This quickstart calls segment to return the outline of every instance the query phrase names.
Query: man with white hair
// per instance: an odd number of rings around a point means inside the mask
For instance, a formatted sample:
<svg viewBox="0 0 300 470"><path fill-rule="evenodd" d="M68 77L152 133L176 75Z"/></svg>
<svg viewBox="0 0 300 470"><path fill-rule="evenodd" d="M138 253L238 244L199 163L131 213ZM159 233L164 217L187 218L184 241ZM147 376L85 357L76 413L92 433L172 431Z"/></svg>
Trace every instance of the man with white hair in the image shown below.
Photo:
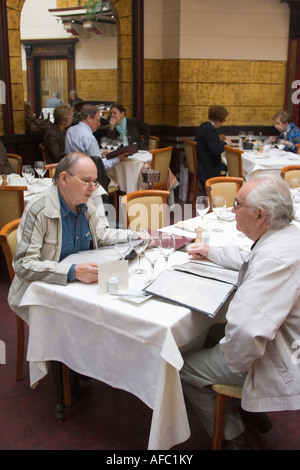
<svg viewBox="0 0 300 470"><path fill-rule="evenodd" d="M181 376L184 393L192 404L210 436L212 436L214 419L215 393L210 386L215 383L230 384L242 387L241 414L229 406L226 410L224 432L224 449L252 449L257 448L244 426L242 418L258 424L254 417L259 418L262 412L300 409L300 360L297 360L297 345L300 338L300 253L299 249L300 231L292 222L293 216L293 204L288 186L282 178L270 175L254 177L244 184L238 193L232 209L236 216L237 229L254 241L250 251L240 251L237 246L214 247L198 244L190 245L189 252L195 259L208 259L227 268L239 269L238 288L235 295L228 308L224 335L217 345L210 348L192 351L186 354Z"/></svg>

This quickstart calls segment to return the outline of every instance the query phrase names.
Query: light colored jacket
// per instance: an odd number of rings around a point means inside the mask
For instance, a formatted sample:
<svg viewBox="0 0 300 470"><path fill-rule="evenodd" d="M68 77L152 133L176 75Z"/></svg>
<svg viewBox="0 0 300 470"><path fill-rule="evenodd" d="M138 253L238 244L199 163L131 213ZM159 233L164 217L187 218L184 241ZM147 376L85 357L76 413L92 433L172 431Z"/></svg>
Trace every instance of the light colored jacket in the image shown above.
<svg viewBox="0 0 300 470"><path fill-rule="evenodd" d="M52 185L49 189L36 196L32 201L28 202L18 228L18 243L14 261L15 276L9 291L8 300L11 309L26 321L28 317L28 307L18 307L25 291L32 281L42 281L54 284L67 285L67 278L71 263L60 261L60 257L62 241L62 228L60 206L57 185ZM124 230L109 229L98 214L94 203L92 199L88 202L86 215L91 233L94 248L101 246L113 244L116 232L124 233L124 237L130 231Z"/></svg>
<svg viewBox="0 0 300 470"><path fill-rule="evenodd" d="M242 394L242 407L247 410L256 412L263 411L293 410L300 408L300 354L298 350L300 345L300 231L293 224L284 229L276 231L267 231L259 240L251 252L246 256L238 251L236 247L210 248L209 257L212 261L228 267L233 264L237 267L246 262L241 268L244 272L240 285L228 309L225 336L220 342L220 348L231 371L238 374L247 374Z"/></svg>

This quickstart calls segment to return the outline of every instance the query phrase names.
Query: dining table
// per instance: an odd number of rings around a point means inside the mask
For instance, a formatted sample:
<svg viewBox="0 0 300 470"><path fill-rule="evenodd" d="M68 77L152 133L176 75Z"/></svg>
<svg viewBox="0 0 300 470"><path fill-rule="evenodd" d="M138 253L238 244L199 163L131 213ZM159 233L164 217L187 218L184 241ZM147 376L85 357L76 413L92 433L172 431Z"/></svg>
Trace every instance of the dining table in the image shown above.
<svg viewBox="0 0 300 470"><path fill-rule="evenodd" d="M152 155L149 151L139 150L138 152L128 157L126 161L122 161L117 164L111 168L107 169L107 174L110 179L109 185L114 186L119 186L120 190L121 191L127 194L142 188L143 184L141 174L142 168L149 168L151 165Z"/></svg>
<svg viewBox="0 0 300 470"><path fill-rule="evenodd" d="M225 321L226 308L213 317L160 297L148 295L140 295L149 279L151 266L145 256L141 257L141 264L147 273L134 274L135 260L127 261L125 272L129 272L125 291L120 291L121 295L110 294L103 287L103 276L107 275L107 263L119 262L119 255L112 246L76 254L82 261L91 259L99 263L99 282L92 284L86 284L75 281L64 286L35 281L28 287L19 305L28 307L29 314L28 321L29 328L27 353L30 375L30 387L35 388L48 373L53 363L64 364L72 370L133 394L153 410L148 442L148 450L167 450L187 440L190 435L190 427L180 379L180 371L184 362L183 353L194 346L202 347L209 329L214 323ZM155 265L154 272L155 277L165 270L189 261L187 246L195 240L197 228L201 226L209 236L209 244L219 245L236 244L242 249L249 250L253 242L236 229L235 214L227 207L217 220L213 212L205 215L203 221L199 216L180 221L159 230L174 234L179 249L171 254L168 261L161 255ZM56 407L61 412L64 407L62 389ZM300 194L295 196L295 215L300 209ZM300 227L300 212L294 222Z"/></svg>
<svg viewBox="0 0 300 470"><path fill-rule="evenodd" d="M263 172L279 175L282 168L286 166L293 165L300 165L300 155L295 153L281 150L277 148L271 148L266 150L265 148L263 152L259 152L256 150L251 150L253 151L246 150L241 154L242 162L243 177L248 180L255 174Z"/></svg>

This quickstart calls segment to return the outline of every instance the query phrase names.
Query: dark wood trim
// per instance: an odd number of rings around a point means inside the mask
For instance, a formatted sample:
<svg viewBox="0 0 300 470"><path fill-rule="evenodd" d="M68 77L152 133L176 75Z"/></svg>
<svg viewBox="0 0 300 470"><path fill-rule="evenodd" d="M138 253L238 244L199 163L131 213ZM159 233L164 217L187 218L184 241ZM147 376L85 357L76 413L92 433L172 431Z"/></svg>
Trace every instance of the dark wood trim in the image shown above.
<svg viewBox="0 0 300 470"><path fill-rule="evenodd" d="M133 48L132 52L133 58L133 115L142 121L144 118L144 0L132 0L133 20L133 35L132 44Z"/></svg>
<svg viewBox="0 0 300 470"><path fill-rule="evenodd" d="M7 4L6 0L0 1L0 13L1 17L0 26L0 34L1 32L0 41L1 46L0 49L0 74L1 74L0 78L4 81L6 93L5 104L3 104L3 118L4 132L8 134L13 134L14 130L13 121L13 112L12 105L11 84L10 67L9 52L8 31L7 20Z"/></svg>

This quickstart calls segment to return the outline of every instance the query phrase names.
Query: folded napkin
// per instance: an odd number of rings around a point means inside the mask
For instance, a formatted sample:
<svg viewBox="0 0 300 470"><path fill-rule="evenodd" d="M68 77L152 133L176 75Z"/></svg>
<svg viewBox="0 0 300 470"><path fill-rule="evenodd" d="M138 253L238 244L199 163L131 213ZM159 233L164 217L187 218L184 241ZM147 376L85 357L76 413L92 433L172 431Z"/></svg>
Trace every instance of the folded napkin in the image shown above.
<svg viewBox="0 0 300 470"><path fill-rule="evenodd" d="M231 212L231 209L229 213L229 211L224 211L220 214L219 219L223 221L231 222L231 221L235 220L235 214Z"/></svg>

